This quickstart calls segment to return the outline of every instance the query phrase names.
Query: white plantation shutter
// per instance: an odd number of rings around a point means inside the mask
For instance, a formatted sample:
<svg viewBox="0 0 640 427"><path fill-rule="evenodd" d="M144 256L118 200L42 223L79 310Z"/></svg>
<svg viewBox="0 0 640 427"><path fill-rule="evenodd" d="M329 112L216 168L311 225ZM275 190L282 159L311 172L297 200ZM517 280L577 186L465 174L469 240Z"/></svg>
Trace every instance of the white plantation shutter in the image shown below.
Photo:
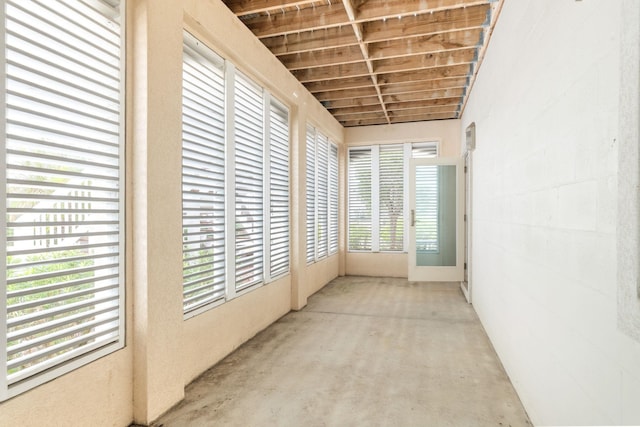
<svg viewBox="0 0 640 427"><path fill-rule="evenodd" d="M306 140L306 257L307 263L311 263L315 261L316 241L315 233L316 221L316 200L315 191L316 180L315 129L311 126L307 125Z"/></svg>
<svg viewBox="0 0 640 427"><path fill-rule="evenodd" d="M348 195L349 201L348 218L349 222L348 239L348 244L349 250L358 251L366 251L371 250L372 244L372 203L372 157L371 148L351 148L349 151L348 180Z"/></svg>
<svg viewBox="0 0 640 427"><path fill-rule="evenodd" d="M263 215L264 134L264 121L262 89L240 72L236 72L235 91L235 178L236 185L235 202L236 242L235 266L236 292L263 282L263 240L264 236Z"/></svg>
<svg viewBox="0 0 640 427"><path fill-rule="evenodd" d="M339 189L338 178L338 147L332 143L330 145L329 170L329 191L330 195L329 200L329 255L336 253L338 250L338 232L339 228L338 219L339 214L338 209L338 193Z"/></svg>
<svg viewBox="0 0 640 427"><path fill-rule="evenodd" d="M123 255L124 236L123 207L123 75L119 2L91 0L81 2L16 0L4 2L4 66L5 76L4 139L1 152L7 196L2 198L5 269L3 303L6 310L3 365L1 400L122 347L124 334L123 303Z"/></svg>
<svg viewBox="0 0 640 427"><path fill-rule="evenodd" d="M416 239L416 249L420 251L435 252L439 251L438 181L438 166L430 166L428 167L422 167L417 170L416 185L416 192L422 196L416 200L416 217L423 218L421 221L417 221L415 225ZM437 145L434 143L413 143L411 149L413 158L433 158L438 156Z"/></svg>
<svg viewBox="0 0 640 427"><path fill-rule="evenodd" d="M404 224L403 220L404 212L403 208L405 199L404 190L404 148L402 144L397 144L386 146L381 146L379 150L379 203L380 251L404 251Z"/></svg>
<svg viewBox="0 0 640 427"><path fill-rule="evenodd" d="M329 145L328 138L318 131L316 142L316 147L317 167L316 180L317 226L317 258L320 259L328 256L328 222L329 218L328 203L329 172L328 167L329 157Z"/></svg>
<svg viewBox="0 0 640 427"><path fill-rule="evenodd" d="M183 60L182 176L183 248L183 309L185 313L224 298L225 294L225 204L224 184L225 180L224 87L224 60L186 33Z"/></svg>
<svg viewBox="0 0 640 427"><path fill-rule="evenodd" d="M270 190L269 194L270 206L270 276L273 278L289 271L289 240L290 236L289 229L289 118L288 109L272 99L270 105L269 124L270 178Z"/></svg>

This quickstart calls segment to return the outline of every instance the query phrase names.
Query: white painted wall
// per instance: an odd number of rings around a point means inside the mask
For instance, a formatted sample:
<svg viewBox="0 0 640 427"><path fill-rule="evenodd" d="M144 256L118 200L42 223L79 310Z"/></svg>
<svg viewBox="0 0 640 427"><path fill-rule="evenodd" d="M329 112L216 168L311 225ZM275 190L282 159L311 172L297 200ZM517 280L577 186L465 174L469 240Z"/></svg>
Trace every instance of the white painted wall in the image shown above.
<svg viewBox="0 0 640 427"><path fill-rule="evenodd" d="M630 178L618 173L619 102L620 96L621 28L623 13L639 18L637 1L506 0L462 120L462 131L475 120L478 145L473 157L473 302L480 318L535 425L591 425L640 424L640 343L619 330L617 319L617 184Z"/></svg>
<svg viewBox="0 0 640 427"><path fill-rule="evenodd" d="M439 157L459 157L461 143L460 120L442 120L438 121L356 127L345 128L345 146L391 144L409 142L439 142ZM345 271L347 275L383 277L401 277L406 278L408 274L408 258L407 253L373 253L351 252L345 246ZM343 173L346 178L347 172L345 162ZM343 218L346 225L347 219L346 210ZM347 196L345 194L344 203L348 206ZM346 226L344 234L346 242Z"/></svg>

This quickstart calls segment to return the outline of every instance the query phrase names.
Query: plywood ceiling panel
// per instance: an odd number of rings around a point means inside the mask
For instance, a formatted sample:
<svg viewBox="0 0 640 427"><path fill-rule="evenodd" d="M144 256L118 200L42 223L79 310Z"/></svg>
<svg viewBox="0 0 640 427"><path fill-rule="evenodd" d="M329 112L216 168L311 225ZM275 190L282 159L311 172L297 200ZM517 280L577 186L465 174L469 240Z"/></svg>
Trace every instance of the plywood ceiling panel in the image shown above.
<svg viewBox="0 0 640 427"><path fill-rule="evenodd" d="M460 118L504 0L245 0L223 0L228 7L345 127Z"/></svg>

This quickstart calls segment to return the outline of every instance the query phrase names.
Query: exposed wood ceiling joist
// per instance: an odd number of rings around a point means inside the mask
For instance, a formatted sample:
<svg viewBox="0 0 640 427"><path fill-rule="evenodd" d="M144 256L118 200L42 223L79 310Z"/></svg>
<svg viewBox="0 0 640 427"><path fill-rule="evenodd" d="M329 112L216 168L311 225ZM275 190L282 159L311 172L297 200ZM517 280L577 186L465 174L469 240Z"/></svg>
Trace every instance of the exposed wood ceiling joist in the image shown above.
<svg viewBox="0 0 640 427"><path fill-rule="evenodd" d="M504 0L223 0L239 18L344 126L356 126L426 120L438 120L460 117L494 25Z"/></svg>

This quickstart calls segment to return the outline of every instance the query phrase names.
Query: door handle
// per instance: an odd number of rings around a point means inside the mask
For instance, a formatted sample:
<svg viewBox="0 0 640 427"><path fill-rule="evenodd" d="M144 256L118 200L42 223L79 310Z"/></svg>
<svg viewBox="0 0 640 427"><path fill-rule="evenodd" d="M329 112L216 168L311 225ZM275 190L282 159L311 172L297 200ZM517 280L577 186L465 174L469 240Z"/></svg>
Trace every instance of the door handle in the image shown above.
<svg viewBox="0 0 640 427"><path fill-rule="evenodd" d="M412 227L415 226L415 210L412 209L411 212L411 225Z"/></svg>

